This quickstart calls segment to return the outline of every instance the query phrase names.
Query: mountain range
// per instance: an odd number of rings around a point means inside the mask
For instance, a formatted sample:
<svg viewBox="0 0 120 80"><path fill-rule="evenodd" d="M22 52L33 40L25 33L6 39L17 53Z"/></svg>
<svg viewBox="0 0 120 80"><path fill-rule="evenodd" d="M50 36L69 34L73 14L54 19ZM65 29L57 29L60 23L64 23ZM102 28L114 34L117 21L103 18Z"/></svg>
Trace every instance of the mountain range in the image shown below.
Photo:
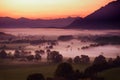
<svg viewBox="0 0 120 80"><path fill-rule="evenodd" d="M17 19L16 19L9 17L0 17L0 27L7 28L17 28L15 27L20 28L42 28L40 27L44 28L48 28L47 27L53 28L56 27L57 28L61 28L66 26L73 22L76 18L69 17L65 18L51 19L47 20L43 19L30 19L22 17Z"/></svg>
<svg viewBox="0 0 120 80"><path fill-rule="evenodd" d="M102 7L94 12L83 19L79 19L79 18L73 21L67 28L75 28L90 29L120 29L120 0L116 0L118 1L113 1L106 5L107 6Z"/></svg>
<svg viewBox="0 0 120 80"><path fill-rule="evenodd" d="M103 7L102 7L91 14L85 17L86 18L76 17L72 18L74 17L63 18L53 19L46 20L42 19L30 19L22 17L23 18L16 19L8 17L0 17L0 29L1 27L6 28L17 28L15 27L20 28L65 28L69 29L69 28L86 29L120 29L120 0L115 0L117 1L113 1L109 3Z"/></svg>

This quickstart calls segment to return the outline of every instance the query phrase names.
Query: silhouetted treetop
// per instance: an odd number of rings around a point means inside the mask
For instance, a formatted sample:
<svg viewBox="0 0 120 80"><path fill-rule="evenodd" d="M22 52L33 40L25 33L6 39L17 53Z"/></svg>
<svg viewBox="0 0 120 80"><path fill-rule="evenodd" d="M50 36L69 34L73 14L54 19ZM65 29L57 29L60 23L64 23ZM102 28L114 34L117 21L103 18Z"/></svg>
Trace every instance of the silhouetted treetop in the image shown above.
<svg viewBox="0 0 120 80"><path fill-rule="evenodd" d="M106 58L102 55L98 55L100 56L96 57L93 63L95 65L99 64L103 64L107 63Z"/></svg>
<svg viewBox="0 0 120 80"><path fill-rule="evenodd" d="M34 73L36 74L32 74L27 77L27 80L45 80L44 76L40 73Z"/></svg>
<svg viewBox="0 0 120 80"><path fill-rule="evenodd" d="M73 70L73 66L72 68L71 64L67 63L62 63L59 65L58 66L55 72L55 76L59 77L63 77L67 78L71 76L72 76L72 75L74 71Z"/></svg>
<svg viewBox="0 0 120 80"><path fill-rule="evenodd" d="M55 63L61 62L63 60L63 56L57 51L51 51L48 57L50 58L48 59Z"/></svg>

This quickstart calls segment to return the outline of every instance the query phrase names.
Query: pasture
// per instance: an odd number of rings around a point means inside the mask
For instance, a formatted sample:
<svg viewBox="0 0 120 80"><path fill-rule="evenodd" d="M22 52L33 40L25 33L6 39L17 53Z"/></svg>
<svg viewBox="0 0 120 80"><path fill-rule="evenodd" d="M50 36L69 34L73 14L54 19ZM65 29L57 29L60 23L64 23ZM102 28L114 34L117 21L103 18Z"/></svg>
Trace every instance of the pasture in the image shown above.
<svg viewBox="0 0 120 80"><path fill-rule="evenodd" d="M27 63L23 62L15 63L17 62L13 62L11 63L4 63L0 65L0 80L26 80L26 79L29 74L36 73L41 73L46 77L52 77L54 76L54 72L56 69L58 64L46 63L39 62L41 63L37 62L39 63L33 63L29 62ZM75 70L78 69L81 71L83 71L90 65L86 64L81 64L83 65L77 64L72 64L72 65Z"/></svg>

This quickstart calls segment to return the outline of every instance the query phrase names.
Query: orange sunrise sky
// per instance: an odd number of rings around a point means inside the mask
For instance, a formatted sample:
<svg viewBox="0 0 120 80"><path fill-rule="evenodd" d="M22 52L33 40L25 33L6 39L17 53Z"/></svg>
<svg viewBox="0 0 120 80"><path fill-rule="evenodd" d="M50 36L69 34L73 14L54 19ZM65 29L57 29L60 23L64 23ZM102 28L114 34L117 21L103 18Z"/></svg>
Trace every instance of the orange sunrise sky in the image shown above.
<svg viewBox="0 0 120 80"><path fill-rule="evenodd" d="M7 16L15 18L23 17L30 18L39 18L46 19L61 18L70 16L74 17L79 16L84 17L88 15L101 7L104 6L110 2L114 0L0 0L0 16L3 17Z"/></svg>

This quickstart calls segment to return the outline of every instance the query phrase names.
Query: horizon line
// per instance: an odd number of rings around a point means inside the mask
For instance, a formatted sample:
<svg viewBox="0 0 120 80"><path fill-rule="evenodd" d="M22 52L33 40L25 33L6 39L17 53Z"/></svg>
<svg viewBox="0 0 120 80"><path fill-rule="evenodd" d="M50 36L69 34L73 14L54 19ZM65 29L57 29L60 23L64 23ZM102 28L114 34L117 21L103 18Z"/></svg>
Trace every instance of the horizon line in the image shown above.
<svg viewBox="0 0 120 80"><path fill-rule="evenodd" d="M36 18L24 17L25 16L17 17L17 18L9 16L0 16L0 17L5 18L6 17L16 19L24 18L29 19L35 20L39 19L44 20L49 20L60 19L73 18L83 18L85 17L77 16L71 16L63 17L51 18L38 18L40 17Z"/></svg>

